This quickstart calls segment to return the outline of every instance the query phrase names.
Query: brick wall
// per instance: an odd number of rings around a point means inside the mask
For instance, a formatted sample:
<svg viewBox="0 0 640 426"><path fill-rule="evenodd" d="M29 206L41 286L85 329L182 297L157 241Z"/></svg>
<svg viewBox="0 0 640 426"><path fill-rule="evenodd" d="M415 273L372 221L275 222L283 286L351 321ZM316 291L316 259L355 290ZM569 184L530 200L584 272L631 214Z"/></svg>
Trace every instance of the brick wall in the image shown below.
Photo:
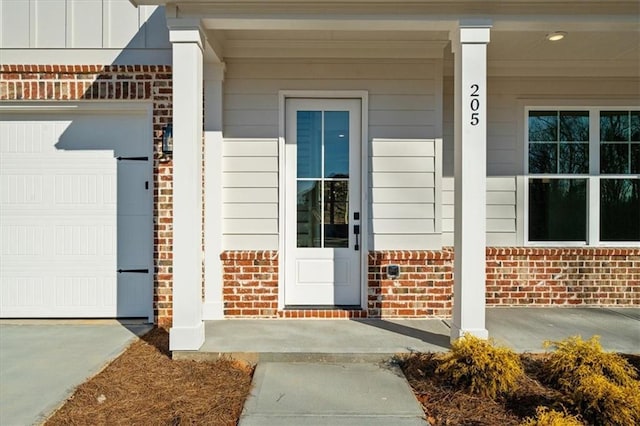
<svg viewBox="0 0 640 426"><path fill-rule="evenodd" d="M487 248L487 276L486 289L488 306L546 306L553 305L576 306L621 306L640 305L640 248Z"/></svg>
<svg viewBox="0 0 640 426"><path fill-rule="evenodd" d="M223 277L224 283L223 290L224 312L226 317L272 318L277 317L278 293L278 253L274 251L225 251L220 256L223 267Z"/></svg>
<svg viewBox="0 0 640 426"><path fill-rule="evenodd" d="M447 317L451 315L452 303L453 269L453 254L448 251L380 251L368 253L368 279L367 304L369 317L388 318ZM400 278L395 280L387 278L387 267L390 264L400 265Z"/></svg>
<svg viewBox="0 0 640 426"><path fill-rule="evenodd" d="M451 247L440 251L380 251L368 253L368 272L367 310L340 309L312 310L289 309L277 311L278 285L277 252L225 252L221 257L224 267L224 289L225 315L231 317L298 318L419 318L450 317L452 312L453 270L454 255ZM599 248L487 248L487 269L486 282L487 306L640 306L640 249L632 248L603 249ZM387 279L386 271L388 264L400 265L401 276L398 280Z"/></svg>
<svg viewBox="0 0 640 426"><path fill-rule="evenodd" d="M155 265L154 288L154 313L156 322L162 325L170 325L172 313L172 162L159 162L161 152L162 130L165 124L171 121L172 107L172 87L171 66L151 66L51 65L0 65L0 100L10 101L55 100L131 100L153 102L153 141L148 141L154 145L154 216L155 220L154 233L154 257Z"/></svg>

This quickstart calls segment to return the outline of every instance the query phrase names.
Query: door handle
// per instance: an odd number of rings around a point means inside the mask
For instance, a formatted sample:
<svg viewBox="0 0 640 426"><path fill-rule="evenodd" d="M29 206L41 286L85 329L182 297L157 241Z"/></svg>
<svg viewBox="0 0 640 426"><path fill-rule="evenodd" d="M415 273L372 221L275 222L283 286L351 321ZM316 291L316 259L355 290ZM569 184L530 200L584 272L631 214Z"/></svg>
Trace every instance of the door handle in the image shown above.
<svg viewBox="0 0 640 426"><path fill-rule="evenodd" d="M354 225L353 229L356 241L355 243L354 250L358 251L359 249L359 239L360 229L360 225Z"/></svg>
<svg viewBox="0 0 640 426"><path fill-rule="evenodd" d="M149 269L118 269L117 272L120 273L149 273Z"/></svg>

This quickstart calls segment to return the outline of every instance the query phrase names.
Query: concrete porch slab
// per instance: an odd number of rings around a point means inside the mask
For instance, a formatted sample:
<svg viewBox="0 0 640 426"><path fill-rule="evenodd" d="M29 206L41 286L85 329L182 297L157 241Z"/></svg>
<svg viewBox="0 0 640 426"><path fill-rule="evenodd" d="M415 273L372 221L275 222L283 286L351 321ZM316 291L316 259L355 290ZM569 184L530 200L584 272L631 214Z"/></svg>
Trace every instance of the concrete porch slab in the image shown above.
<svg viewBox="0 0 640 426"><path fill-rule="evenodd" d="M205 342L199 351L184 351L172 353L175 359L214 359L225 356L252 362L377 362L388 359L396 354L416 352L442 352L449 349L450 320L435 319L413 320L392 320L370 319L344 320L260 320L234 320L206 321L205 326ZM595 335L601 336L601 343L606 350L640 354L640 307L628 308L491 308L486 310L486 322L490 337L518 352L544 352L543 341L548 340L560 340L573 335L580 335L585 339Z"/></svg>

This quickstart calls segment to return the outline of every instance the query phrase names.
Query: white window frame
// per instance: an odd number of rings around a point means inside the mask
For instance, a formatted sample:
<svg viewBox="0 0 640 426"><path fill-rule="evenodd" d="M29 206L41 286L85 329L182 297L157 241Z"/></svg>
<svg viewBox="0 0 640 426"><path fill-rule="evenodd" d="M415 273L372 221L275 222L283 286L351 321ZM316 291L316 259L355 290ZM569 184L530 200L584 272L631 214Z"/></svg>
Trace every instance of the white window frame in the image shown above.
<svg viewBox="0 0 640 426"><path fill-rule="evenodd" d="M524 200L524 241L527 246L574 247L592 246L597 247L617 247L640 246L640 241L600 241L600 178L640 178L640 174L600 174L600 122L599 115L601 111L640 111L640 107L636 106L622 105L591 106L581 105L563 105L546 103L538 105L527 104L524 108L524 186L525 195ZM589 174L529 174L529 115L530 111L584 111L589 112ZM529 179L538 179L547 176L552 179L587 179L587 219L586 241L530 241L529 236Z"/></svg>

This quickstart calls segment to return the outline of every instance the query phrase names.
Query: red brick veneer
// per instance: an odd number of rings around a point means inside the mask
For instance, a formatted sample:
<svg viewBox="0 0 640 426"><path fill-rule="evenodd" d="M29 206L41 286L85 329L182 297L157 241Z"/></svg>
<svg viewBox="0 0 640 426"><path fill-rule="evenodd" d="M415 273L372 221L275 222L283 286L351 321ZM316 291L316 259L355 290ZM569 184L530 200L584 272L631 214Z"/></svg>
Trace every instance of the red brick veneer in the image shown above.
<svg viewBox="0 0 640 426"><path fill-rule="evenodd" d="M453 269L453 253L446 251L379 251L369 253L367 303L369 317L390 318L447 317L451 315L452 303ZM388 264L396 264L400 266L400 277L396 280L387 279L386 270Z"/></svg>
<svg viewBox="0 0 640 426"><path fill-rule="evenodd" d="M487 306L544 306L555 305L574 306L621 306L640 305L640 248L487 248L486 286Z"/></svg>
<svg viewBox="0 0 640 426"><path fill-rule="evenodd" d="M154 145L154 259L155 265L154 288L154 312L156 324L170 325L172 317L172 201L172 162L159 162L161 152L162 130L165 124L171 121L172 109L172 79L170 66L161 65L0 65L0 101L11 101L118 100L143 100L153 103L153 140L148 141Z"/></svg>
<svg viewBox="0 0 640 426"><path fill-rule="evenodd" d="M230 317L304 318L409 318L450 317L452 308L453 276L453 252L450 247L440 251L380 251L368 253L368 272L367 310L277 310L278 272L277 252L223 252L225 316ZM494 247L486 249L487 263L486 285L487 306L640 306L640 248L504 248ZM401 276L396 280L387 279L386 270L388 264L400 264Z"/></svg>

